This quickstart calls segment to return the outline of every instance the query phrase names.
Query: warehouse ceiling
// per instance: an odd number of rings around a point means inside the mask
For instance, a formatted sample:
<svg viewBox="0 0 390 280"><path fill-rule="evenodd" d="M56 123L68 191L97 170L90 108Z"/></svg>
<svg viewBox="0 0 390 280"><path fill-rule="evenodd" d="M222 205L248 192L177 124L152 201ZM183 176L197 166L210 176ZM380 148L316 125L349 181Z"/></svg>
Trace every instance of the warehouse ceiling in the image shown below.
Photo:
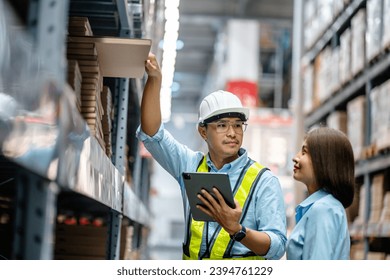
<svg viewBox="0 0 390 280"><path fill-rule="evenodd" d="M174 80L176 87L172 94L172 112L184 112L191 113L196 112L201 99L209 91L205 87L208 79L215 79L208 73L215 54L215 46L218 35L223 29L228 19L250 19L258 20L260 24L260 34L265 26L272 29L276 35L281 30L289 29L291 32L294 0L180 0L179 9L180 15L179 40L183 42L183 48L177 51ZM117 36L118 22L112 20L118 17L111 14L118 8L112 7L116 3L122 3L121 1L105 0L70 0L70 15L88 16L95 35ZM263 87L268 84L272 86L272 79L260 81L261 87L261 97L271 99L272 89ZM24 0L9 1L19 10L19 14L27 9L20 8L27 6ZM267 54L261 56L261 64L267 62ZM129 3L142 3L142 0L128 0ZM265 107L272 107L274 103L268 102ZM134 35L141 36L137 30ZM26 14L22 14L22 18L26 18ZM264 70L266 65L262 65ZM158 29L155 25L153 28Z"/></svg>
<svg viewBox="0 0 390 280"><path fill-rule="evenodd" d="M184 43L184 47L177 52L175 73L174 80L178 86L178 90L172 93L172 111L179 110L187 112L193 110L196 112L197 108L193 104L199 104L201 98L204 93L202 91L205 84L209 68L213 60L215 49L214 47L218 33L229 19L255 19L275 30L292 27L293 4L294 0L181 0L179 6L180 18L179 39Z"/></svg>

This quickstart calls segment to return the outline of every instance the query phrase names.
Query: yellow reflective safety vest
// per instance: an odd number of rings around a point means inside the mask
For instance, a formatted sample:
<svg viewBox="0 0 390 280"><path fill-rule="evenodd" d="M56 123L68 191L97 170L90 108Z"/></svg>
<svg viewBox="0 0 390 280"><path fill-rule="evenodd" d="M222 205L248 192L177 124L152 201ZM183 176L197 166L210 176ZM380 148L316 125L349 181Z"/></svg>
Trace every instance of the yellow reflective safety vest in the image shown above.
<svg viewBox="0 0 390 280"><path fill-rule="evenodd" d="M231 259L238 260L264 260L264 258L256 255L252 252L249 255L232 257L230 253L232 249L234 242L226 231L220 226L216 230L211 241L211 249L206 255L200 256L200 250L203 233L208 234L207 225L205 228L205 222L193 220L190 213L189 224L187 228L187 235L186 244L183 245L183 260L196 260L200 259L227 260ZM246 165L238 180L241 184L235 192L234 197L236 199L243 210L240 224L244 220L245 214L252 197L256 185L262 174L267 168L250 159ZM207 163L206 154L202 160L196 172L210 172Z"/></svg>

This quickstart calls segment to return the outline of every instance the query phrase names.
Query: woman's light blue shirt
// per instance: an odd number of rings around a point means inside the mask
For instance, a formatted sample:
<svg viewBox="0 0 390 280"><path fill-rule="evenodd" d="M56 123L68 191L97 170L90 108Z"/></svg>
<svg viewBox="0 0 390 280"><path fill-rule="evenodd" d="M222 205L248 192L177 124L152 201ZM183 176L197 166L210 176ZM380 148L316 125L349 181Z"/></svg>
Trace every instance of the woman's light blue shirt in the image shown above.
<svg viewBox="0 0 390 280"><path fill-rule="evenodd" d="M266 171L262 176L258 183L251 203L243 221L243 225L249 228L258 230L267 233L271 240L271 245L269 250L264 257L267 259L279 259L285 254L286 236L286 220L283 196L279 181L270 171ZM198 165L205 154L199 151L194 151L175 140L171 134L166 130L162 124L158 132L152 138L144 133L139 127L137 131L137 136L144 144L146 148L152 155L155 160L177 180L180 186L183 202L186 227L188 224L189 210L189 206L182 177L182 172L196 172ZM239 158L217 170L207 155L207 163L210 168L210 172L225 172L229 174L232 188L235 186L240 174L248 160L247 152L241 148ZM231 252L233 256L246 254L250 250L240 243L235 242ZM209 222L208 225L209 240L219 225L215 222ZM206 241L204 235L201 247L201 255L206 249Z"/></svg>
<svg viewBox="0 0 390 280"><path fill-rule="evenodd" d="M296 225L289 238L287 244L287 260L348 260L350 257L350 237L348 229L348 224L345 210L340 201L324 190L319 190L307 198L300 204L296 208Z"/></svg>

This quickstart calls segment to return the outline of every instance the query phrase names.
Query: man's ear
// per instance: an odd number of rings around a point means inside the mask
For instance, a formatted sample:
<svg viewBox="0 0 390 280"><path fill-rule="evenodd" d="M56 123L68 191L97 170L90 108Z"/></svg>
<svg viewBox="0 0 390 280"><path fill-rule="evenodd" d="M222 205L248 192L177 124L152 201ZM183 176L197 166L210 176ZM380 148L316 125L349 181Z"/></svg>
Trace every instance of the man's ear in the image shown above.
<svg viewBox="0 0 390 280"><path fill-rule="evenodd" d="M198 131L201 137L205 140L207 139L206 131L206 127L204 126L199 126L198 124Z"/></svg>

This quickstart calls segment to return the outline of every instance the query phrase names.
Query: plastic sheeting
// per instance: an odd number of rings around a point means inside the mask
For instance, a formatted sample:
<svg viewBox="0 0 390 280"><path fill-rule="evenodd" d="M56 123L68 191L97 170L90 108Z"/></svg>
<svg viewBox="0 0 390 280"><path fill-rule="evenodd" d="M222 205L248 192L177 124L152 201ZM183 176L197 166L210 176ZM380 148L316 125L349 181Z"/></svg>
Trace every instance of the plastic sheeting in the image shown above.
<svg viewBox="0 0 390 280"><path fill-rule="evenodd" d="M58 87L59 82L55 81L49 73L45 71L33 47L33 42L15 20L11 10L4 1L0 0L0 151L4 156L31 171L50 180L57 182L61 187L82 193L95 199L116 210L121 210L121 206L124 178L118 171L100 147L96 139L91 136L87 125L76 107L76 96L69 86Z"/></svg>

